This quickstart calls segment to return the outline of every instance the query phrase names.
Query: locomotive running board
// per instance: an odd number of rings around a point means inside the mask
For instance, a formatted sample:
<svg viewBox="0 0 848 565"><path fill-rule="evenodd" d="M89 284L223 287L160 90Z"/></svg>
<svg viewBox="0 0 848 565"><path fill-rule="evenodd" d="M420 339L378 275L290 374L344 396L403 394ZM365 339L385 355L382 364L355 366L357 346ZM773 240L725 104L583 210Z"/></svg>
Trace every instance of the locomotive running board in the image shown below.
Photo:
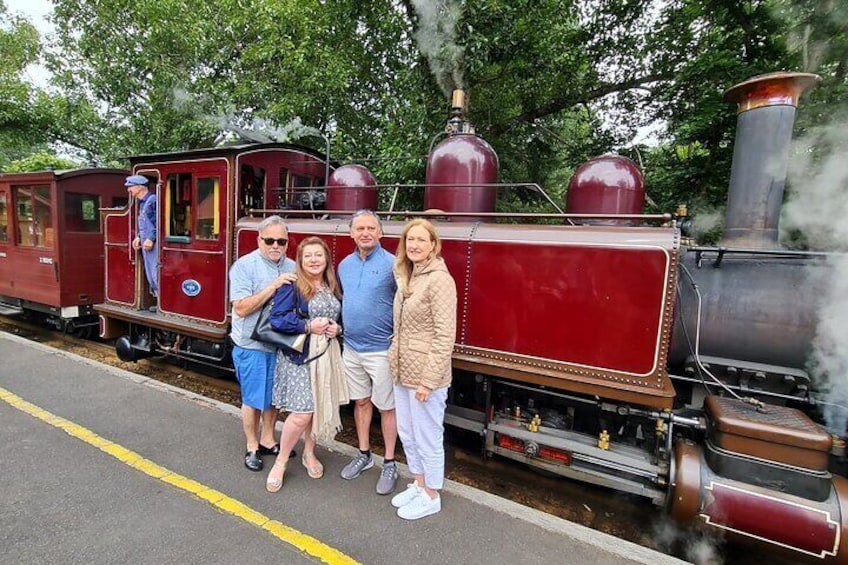
<svg viewBox="0 0 848 565"><path fill-rule="evenodd" d="M637 448L621 445L615 445L606 451L593 444L597 441L585 434L556 430L557 436L542 432L533 432L494 421L487 426L486 449L499 455L570 478L649 498L657 505L665 504L666 491L661 486L667 473L664 468L650 462L650 456ZM569 465L553 463L516 451L498 446L495 440L496 432L526 442L533 442L541 446L547 446L570 453L573 462Z"/></svg>
<svg viewBox="0 0 848 565"><path fill-rule="evenodd" d="M180 334L184 334L214 342L224 342L227 337L227 328L199 324L178 318L171 315L166 316L162 314L122 307L104 303L96 305L95 309L104 317L110 317L127 322L141 324L159 329L170 331Z"/></svg>

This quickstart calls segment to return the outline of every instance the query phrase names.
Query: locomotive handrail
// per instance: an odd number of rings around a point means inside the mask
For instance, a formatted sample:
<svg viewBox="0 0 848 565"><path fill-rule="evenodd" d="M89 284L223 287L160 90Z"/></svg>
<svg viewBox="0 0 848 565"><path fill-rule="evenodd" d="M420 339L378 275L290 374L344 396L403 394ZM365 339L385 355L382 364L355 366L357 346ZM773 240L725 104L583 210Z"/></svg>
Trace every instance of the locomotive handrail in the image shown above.
<svg viewBox="0 0 848 565"><path fill-rule="evenodd" d="M531 213L491 212L446 212L438 210L430 210L426 211L374 211L379 215L395 216L436 217L469 217L547 219L606 219L629 220L671 221L672 217L670 213L658 214L613 214ZM323 215L348 216L353 213L349 210L298 210L276 209L248 209L247 213L251 215L279 214L294 215L312 215L319 213Z"/></svg>
<svg viewBox="0 0 848 565"><path fill-rule="evenodd" d="M825 252L779 249L745 248L709 247L700 246L696 247L690 247L686 250L691 253L696 253L696 263L700 268L703 257L705 253L716 253L715 263L712 265L716 268L720 267L722 261L725 255L733 254L756 255L791 257L797 258L814 257L828 257L831 253Z"/></svg>

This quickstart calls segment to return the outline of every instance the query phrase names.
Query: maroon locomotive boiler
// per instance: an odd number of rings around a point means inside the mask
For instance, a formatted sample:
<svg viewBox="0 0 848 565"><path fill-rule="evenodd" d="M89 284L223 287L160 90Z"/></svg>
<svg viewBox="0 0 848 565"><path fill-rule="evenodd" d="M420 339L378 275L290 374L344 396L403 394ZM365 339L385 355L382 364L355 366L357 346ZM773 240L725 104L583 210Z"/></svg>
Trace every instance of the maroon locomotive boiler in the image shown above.
<svg viewBox="0 0 848 565"><path fill-rule="evenodd" d="M127 194L123 184L127 172L122 170L93 169L0 174L0 314L26 313L44 320L60 330L89 336L98 325L93 306L103 301L103 237L99 217L99 208L127 203Z"/></svg>
<svg viewBox="0 0 848 565"><path fill-rule="evenodd" d="M641 216L642 179L633 163L609 155L583 169L572 183L575 214L557 215L562 225L498 223L494 198L499 164L492 148L465 126L461 110L454 110L446 135L428 159L425 207L434 207L446 262L457 283L459 305L447 423L481 434L487 453L507 457L561 475L643 496L668 507L676 519L780 550L796 558L848 562L845 549L848 503L845 479L832 473L832 437L808 416L815 407L815 384L805 369L815 324L817 288L805 282L805 270L818 266L822 254L795 254L761 242L774 236L777 215L772 207L782 174L766 162L786 159L795 106L802 91L814 81L812 75L786 73L756 78L728 91L728 98L741 104L728 219L729 240L716 249L685 246L677 223L668 216ZM360 206L374 205L378 184L364 167L341 167L327 185L327 211L294 212L290 189L297 186L319 187L325 169L321 156L299 147L258 145L133 159L133 172L164 180L159 211L161 258L159 310L148 312L140 265L129 249L133 228L131 209L106 213L107 293L100 310L105 337L118 337L118 353L124 360L164 353L216 363L227 362L227 268L233 260L255 248L258 222L271 211L286 215L293 244L312 234L326 239L336 263L353 250L346 217ZM387 211L383 245L393 252L407 214ZM777 527L760 518L775 515Z"/></svg>

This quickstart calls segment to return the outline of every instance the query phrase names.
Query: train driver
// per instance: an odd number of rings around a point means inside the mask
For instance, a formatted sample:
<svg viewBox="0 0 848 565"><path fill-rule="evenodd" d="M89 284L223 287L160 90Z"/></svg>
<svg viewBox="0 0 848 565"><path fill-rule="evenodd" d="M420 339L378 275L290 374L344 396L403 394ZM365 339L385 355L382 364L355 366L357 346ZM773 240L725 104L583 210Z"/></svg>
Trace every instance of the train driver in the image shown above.
<svg viewBox="0 0 848 565"><path fill-rule="evenodd" d="M137 250L141 249L146 277L148 281L150 291L153 296L158 297L158 256L157 233L157 200L156 194L148 190L149 179L142 175L133 175L126 178L125 185L131 197L138 202L138 215L137 234L132 243L133 249Z"/></svg>

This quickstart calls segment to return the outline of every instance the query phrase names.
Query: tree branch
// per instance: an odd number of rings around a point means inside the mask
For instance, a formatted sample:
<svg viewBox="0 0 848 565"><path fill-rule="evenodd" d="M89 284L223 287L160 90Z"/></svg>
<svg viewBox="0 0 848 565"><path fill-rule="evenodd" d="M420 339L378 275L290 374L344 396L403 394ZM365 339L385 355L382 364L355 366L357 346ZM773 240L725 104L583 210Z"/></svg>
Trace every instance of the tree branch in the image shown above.
<svg viewBox="0 0 848 565"><path fill-rule="evenodd" d="M501 134L511 129L516 122L532 122L540 118L551 115L578 104L585 104L612 93L624 91L636 88L647 88L643 85L648 83L673 79L673 73L658 73L635 78L619 83L601 83L594 89L578 94L574 94L554 100L544 106L532 109L513 117L509 118L503 123L492 127L489 132L496 135Z"/></svg>

